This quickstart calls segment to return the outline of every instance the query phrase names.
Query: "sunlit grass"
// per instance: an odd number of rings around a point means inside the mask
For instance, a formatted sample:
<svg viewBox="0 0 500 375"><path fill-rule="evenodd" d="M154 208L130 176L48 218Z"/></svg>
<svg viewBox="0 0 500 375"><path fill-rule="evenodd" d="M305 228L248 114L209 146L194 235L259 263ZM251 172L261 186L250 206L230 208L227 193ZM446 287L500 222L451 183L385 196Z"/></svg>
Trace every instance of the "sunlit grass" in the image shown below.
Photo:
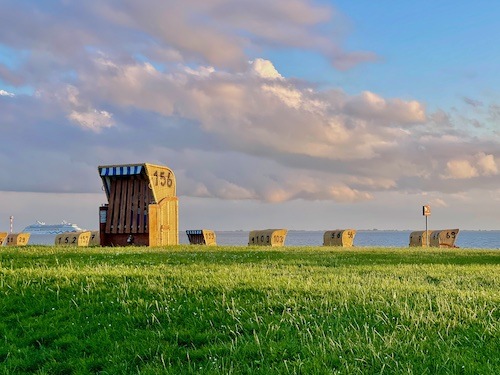
<svg viewBox="0 0 500 375"><path fill-rule="evenodd" d="M278 248L180 246L169 248L65 248L30 246L24 248L1 248L0 257L0 373L71 374L147 374L168 373L253 374L257 373L340 374L390 373L429 374L443 373L500 374L500 251L360 248L346 250L322 247L292 247Z"/></svg>

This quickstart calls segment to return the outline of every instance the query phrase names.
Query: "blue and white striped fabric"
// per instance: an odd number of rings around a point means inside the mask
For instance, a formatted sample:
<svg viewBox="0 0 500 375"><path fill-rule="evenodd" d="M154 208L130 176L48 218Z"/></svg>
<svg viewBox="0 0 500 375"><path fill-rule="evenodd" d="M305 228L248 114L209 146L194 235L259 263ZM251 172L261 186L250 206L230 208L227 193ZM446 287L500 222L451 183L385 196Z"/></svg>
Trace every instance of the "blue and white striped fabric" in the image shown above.
<svg viewBox="0 0 500 375"><path fill-rule="evenodd" d="M203 234L202 230L186 230L186 234L189 235L198 235Z"/></svg>
<svg viewBox="0 0 500 375"><path fill-rule="evenodd" d="M136 175L141 173L142 169L142 165L126 165L122 166L106 167L101 168L100 173L101 176L119 176Z"/></svg>

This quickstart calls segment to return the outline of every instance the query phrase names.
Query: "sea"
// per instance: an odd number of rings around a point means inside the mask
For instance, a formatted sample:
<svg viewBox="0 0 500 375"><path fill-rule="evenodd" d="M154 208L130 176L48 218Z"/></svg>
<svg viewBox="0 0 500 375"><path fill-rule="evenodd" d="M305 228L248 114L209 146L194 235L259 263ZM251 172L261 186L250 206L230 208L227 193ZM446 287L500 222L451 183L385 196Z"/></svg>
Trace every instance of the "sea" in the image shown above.
<svg viewBox="0 0 500 375"><path fill-rule="evenodd" d="M409 244L409 237L412 231L370 230L358 230L354 239L354 246L361 247L407 247ZM467 230L461 230L458 235L455 243L456 247L465 248L500 249L500 230L487 230L483 231ZM285 246L322 246L324 231L289 230L285 242ZM223 246L225 245L240 246L248 245L249 231L239 230L241 231L215 231L217 244ZM34 245L52 245L55 241L55 235L42 235L31 234L29 244ZM182 231L179 234L179 240L180 244L190 244L186 232Z"/></svg>

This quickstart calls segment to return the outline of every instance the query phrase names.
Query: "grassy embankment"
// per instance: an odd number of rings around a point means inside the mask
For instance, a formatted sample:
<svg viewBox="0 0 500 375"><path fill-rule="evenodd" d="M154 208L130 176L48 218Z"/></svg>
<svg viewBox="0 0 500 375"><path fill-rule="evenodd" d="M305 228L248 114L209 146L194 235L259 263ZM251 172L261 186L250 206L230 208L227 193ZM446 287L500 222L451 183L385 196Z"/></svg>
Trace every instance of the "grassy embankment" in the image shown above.
<svg viewBox="0 0 500 375"><path fill-rule="evenodd" d="M116 374L198 373L215 374L327 374L331 373L500 374L500 251L473 250L364 248L351 250L317 247L287 247L279 249L243 247L213 247L181 246L167 249L129 248L65 248L30 246L24 248L1 248L0 256L0 373L58 374L87 373Z"/></svg>

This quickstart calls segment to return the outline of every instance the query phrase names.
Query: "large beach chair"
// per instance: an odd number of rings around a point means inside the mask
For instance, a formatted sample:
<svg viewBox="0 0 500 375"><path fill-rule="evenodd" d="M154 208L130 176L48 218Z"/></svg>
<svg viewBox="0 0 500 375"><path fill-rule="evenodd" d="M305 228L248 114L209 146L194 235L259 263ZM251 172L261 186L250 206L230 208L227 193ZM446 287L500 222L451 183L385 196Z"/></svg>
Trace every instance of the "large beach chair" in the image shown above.
<svg viewBox="0 0 500 375"><path fill-rule="evenodd" d="M144 164L117 165L99 166L98 170L108 202L99 208L100 226L100 242L102 246L115 246L138 245L151 246L174 245L179 244L178 233L178 199L176 195L176 185L175 176L172 170L164 166L142 163Z"/></svg>

